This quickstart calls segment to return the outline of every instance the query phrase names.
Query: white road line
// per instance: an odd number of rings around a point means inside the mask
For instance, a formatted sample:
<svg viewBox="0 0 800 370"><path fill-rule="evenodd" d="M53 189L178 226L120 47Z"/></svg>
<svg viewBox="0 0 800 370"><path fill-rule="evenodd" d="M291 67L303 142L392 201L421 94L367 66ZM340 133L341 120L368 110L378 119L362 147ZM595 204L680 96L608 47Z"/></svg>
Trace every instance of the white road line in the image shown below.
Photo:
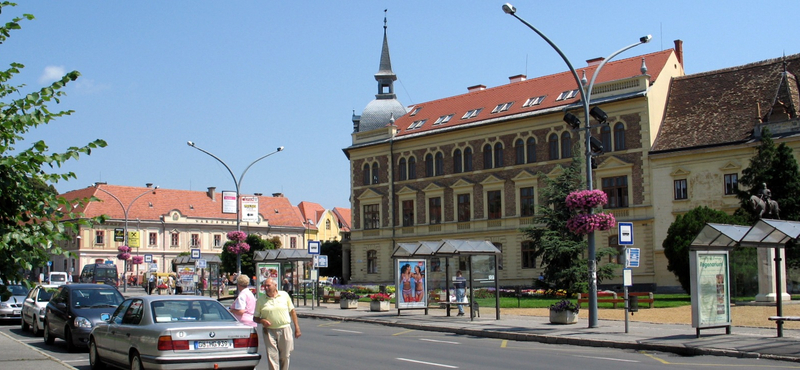
<svg viewBox="0 0 800 370"><path fill-rule="evenodd" d="M418 340L425 341L434 342L438 343L455 344L457 345L461 343L458 342L448 341L429 339L423 338L421 338Z"/></svg>
<svg viewBox="0 0 800 370"><path fill-rule="evenodd" d="M363 334L363 332L347 330L339 329L330 329L333 331L345 332L350 333Z"/></svg>
<svg viewBox="0 0 800 370"><path fill-rule="evenodd" d="M632 360L613 358L598 357L592 356L571 355L571 356L576 357L604 360L612 361L625 362L632 362L637 363L641 361L636 360Z"/></svg>
<svg viewBox="0 0 800 370"><path fill-rule="evenodd" d="M441 367L458 369L457 368L459 367L455 366L437 363L422 361L415 360L403 358L396 358L397 360L415 363Z"/></svg>

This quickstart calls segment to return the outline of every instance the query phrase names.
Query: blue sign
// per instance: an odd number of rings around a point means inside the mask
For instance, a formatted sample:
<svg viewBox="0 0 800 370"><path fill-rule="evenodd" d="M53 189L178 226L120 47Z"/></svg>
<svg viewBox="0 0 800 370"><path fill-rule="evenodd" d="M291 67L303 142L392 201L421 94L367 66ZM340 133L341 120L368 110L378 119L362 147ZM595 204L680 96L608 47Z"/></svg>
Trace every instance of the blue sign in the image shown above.
<svg viewBox="0 0 800 370"><path fill-rule="evenodd" d="M626 267L639 267L640 263L640 248L626 248Z"/></svg>
<svg viewBox="0 0 800 370"><path fill-rule="evenodd" d="M317 257L317 267L320 268L327 268L328 266L328 256L326 255L320 255L315 257Z"/></svg>
<svg viewBox="0 0 800 370"><path fill-rule="evenodd" d="M308 241L308 253L311 254L319 254L320 252L320 248L321 242L319 241Z"/></svg>
<svg viewBox="0 0 800 370"><path fill-rule="evenodd" d="M144 257L144 262L147 263L152 263L153 259L153 255L151 254L145 254Z"/></svg>
<svg viewBox="0 0 800 370"><path fill-rule="evenodd" d="M629 222L618 222L618 245L634 245L633 227L633 223Z"/></svg>
<svg viewBox="0 0 800 370"><path fill-rule="evenodd" d="M191 249L191 259L200 259L201 255L201 253L200 249Z"/></svg>

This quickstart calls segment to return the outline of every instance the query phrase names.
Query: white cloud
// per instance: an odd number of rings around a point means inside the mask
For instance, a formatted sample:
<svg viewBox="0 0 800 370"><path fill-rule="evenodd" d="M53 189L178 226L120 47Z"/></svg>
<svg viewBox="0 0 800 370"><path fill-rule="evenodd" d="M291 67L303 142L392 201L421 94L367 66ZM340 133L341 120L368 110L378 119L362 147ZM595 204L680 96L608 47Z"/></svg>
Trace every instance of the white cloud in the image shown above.
<svg viewBox="0 0 800 370"><path fill-rule="evenodd" d="M56 81L62 78L66 74L64 66L46 66L43 73L39 78L39 84L48 84Z"/></svg>
<svg viewBox="0 0 800 370"><path fill-rule="evenodd" d="M111 86L106 84L100 84L95 82L95 80L88 79L81 77L75 81L76 91L78 91L89 94L97 93L111 88Z"/></svg>

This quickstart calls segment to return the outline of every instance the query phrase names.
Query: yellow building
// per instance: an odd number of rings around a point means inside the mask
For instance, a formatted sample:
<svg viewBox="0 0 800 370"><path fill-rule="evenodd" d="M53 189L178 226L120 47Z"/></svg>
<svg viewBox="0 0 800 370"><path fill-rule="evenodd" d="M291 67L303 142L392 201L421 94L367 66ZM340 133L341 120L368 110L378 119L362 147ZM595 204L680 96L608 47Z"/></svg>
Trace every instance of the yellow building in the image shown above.
<svg viewBox="0 0 800 370"><path fill-rule="evenodd" d="M574 143L584 141L580 131L573 131L562 119L566 110L582 116L575 82L570 71L529 79L522 75L510 76L508 84L491 88L481 85L469 87L465 94L404 107L396 98L392 87L396 77L391 67L385 30L379 70L375 75L379 91L361 114L353 117L352 145L344 150L350 162L351 182L352 239L344 255L349 257L351 282L391 283L394 279L390 254L397 243L447 239L474 239L489 240L502 251L500 285L529 284L539 275L538 261L533 260L520 229L531 226L544 176L556 176L559 165L569 165ZM618 221L634 221L643 264L633 275L640 284L656 285L655 246L655 217L649 153L661 123L671 79L683 75L681 41L676 41L675 48L607 63L596 81L591 100L608 114L609 125L592 129L592 135L603 142L607 152L598 158L593 183L611 196L606 209L614 213ZM595 233L597 247L617 246L616 230ZM577 71L590 77L603 59L593 59Z"/></svg>

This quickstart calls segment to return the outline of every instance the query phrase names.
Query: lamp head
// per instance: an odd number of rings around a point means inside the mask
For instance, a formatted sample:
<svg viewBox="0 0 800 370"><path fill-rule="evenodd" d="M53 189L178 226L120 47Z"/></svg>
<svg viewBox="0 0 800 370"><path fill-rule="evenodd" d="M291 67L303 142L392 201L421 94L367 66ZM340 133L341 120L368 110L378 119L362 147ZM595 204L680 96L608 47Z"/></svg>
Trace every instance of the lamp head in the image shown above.
<svg viewBox="0 0 800 370"><path fill-rule="evenodd" d="M590 111L590 116L594 118L601 124L607 124L608 115L601 109L599 107L595 106Z"/></svg>
<svg viewBox="0 0 800 370"><path fill-rule="evenodd" d="M505 3L502 7L503 11L507 14L514 15L516 11L516 8L512 5L509 3Z"/></svg>
<svg viewBox="0 0 800 370"><path fill-rule="evenodd" d="M590 146L593 157L594 156L602 154L604 152L604 148L602 142L598 139L594 137L590 137Z"/></svg>
<svg viewBox="0 0 800 370"><path fill-rule="evenodd" d="M279 152L284 150L284 146L281 146L277 148L278 153Z"/></svg>
<svg viewBox="0 0 800 370"><path fill-rule="evenodd" d="M187 145L193 147L195 146L195 143L192 141L187 141Z"/></svg>
<svg viewBox="0 0 800 370"><path fill-rule="evenodd" d="M568 112L564 114L564 116L563 120L570 125L573 129L577 129L580 128L581 122L579 118L573 114Z"/></svg>
<svg viewBox="0 0 800 370"><path fill-rule="evenodd" d="M652 38L652 36L650 35L645 35L647 36L640 37L639 41L641 42L639 43L648 43Z"/></svg>

